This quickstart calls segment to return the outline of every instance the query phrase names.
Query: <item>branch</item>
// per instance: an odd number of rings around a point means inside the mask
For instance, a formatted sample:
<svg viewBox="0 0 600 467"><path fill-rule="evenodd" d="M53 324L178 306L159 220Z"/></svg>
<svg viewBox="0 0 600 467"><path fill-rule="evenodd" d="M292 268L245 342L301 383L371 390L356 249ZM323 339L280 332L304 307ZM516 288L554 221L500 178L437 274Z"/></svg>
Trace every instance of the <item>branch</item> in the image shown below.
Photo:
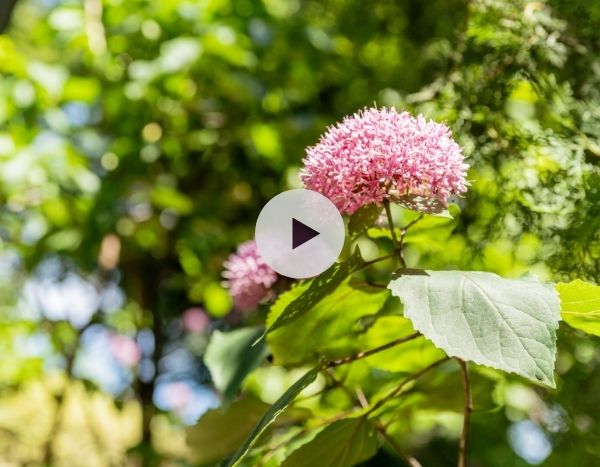
<svg viewBox="0 0 600 467"><path fill-rule="evenodd" d="M365 268L373 264L392 258L396 256L396 252L390 254L379 257L369 261L364 262L362 266L357 269L358 270Z"/></svg>
<svg viewBox="0 0 600 467"><path fill-rule="evenodd" d="M387 432L386 427L382 423L376 420L373 423L378 432L380 433L383 438L402 460L410 467L422 467L419 461L411 455L407 455ZM356 397L363 409L366 409L370 405L360 386L356 386Z"/></svg>
<svg viewBox="0 0 600 467"><path fill-rule="evenodd" d="M401 236L400 238L398 247L401 260L404 265L404 267L406 267L403 255L404 242L406 234L409 228L411 227L423 219L424 215L422 212L419 216L410 222L405 226L401 229Z"/></svg>
<svg viewBox="0 0 600 467"><path fill-rule="evenodd" d="M456 358L460 366L464 391L464 396L465 404L464 408L463 425L459 446L458 467L466 467L466 462L467 452L468 436L470 424L470 417L473 410L473 405L471 389L468 372L467 363L461 359Z"/></svg>
<svg viewBox="0 0 600 467"><path fill-rule="evenodd" d="M405 386L411 382L419 378L425 374L439 365L445 362L450 358L445 357L431 364L425 368L414 374L409 376L405 379L394 389L383 398L373 405L366 413L367 416L372 413L401 393Z"/></svg>
<svg viewBox="0 0 600 467"><path fill-rule="evenodd" d="M402 337L372 349L356 353L356 354L339 359L325 362L323 366L323 369L335 367L353 362L357 360L365 358L377 353L417 338L421 336L421 332L415 332L415 333Z"/></svg>
<svg viewBox="0 0 600 467"><path fill-rule="evenodd" d="M379 423L374 423L377 430L382 436L388 444L405 463L411 467L422 467L421 463L417 459L410 455L405 454L392 437L388 435L386 430L384 426Z"/></svg>

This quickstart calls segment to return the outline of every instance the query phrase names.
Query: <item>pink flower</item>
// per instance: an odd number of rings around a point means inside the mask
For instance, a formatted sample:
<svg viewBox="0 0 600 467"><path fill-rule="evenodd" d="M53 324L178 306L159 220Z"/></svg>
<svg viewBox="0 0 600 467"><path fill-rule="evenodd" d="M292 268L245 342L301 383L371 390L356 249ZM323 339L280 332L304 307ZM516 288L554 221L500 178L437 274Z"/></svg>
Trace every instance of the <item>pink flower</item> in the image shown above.
<svg viewBox="0 0 600 467"><path fill-rule="evenodd" d="M270 295L270 289L277 279L277 274L262 260L258 254L256 243L253 241L248 241L241 244L235 254L230 255L228 259L224 264L225 270L223 275L227 280L226 284L233 299L235 308L241 311L249 311L255 309L261 301Z"/></svg>
<svg viewBox="0 0 600 467"><path fill-rule="evenodd" d="M189 332L195 333L200 332L205 330L209 327L210 323L210 319L206 313L202 308L192 307L185 310L182 316L182 321L184 329Z"/></svg>
<svg viewBox="0 0 600 467"><path fill-rule="evenodd" d="M316 146L308 148L301 175L306 188L320 192L331 200L341 212L351 214L361 206L373 203L379 204L386 199L399 202L413 209L430 212L448 206L448 196L465 192L467 183L465 178L468 165L464 163L462 150L453 139L450 130L446 125L427 120L420 115L415 118L406 112L398 113L395 109L381 108L369 108L345 118L342 123L329 127Z"/></svg>

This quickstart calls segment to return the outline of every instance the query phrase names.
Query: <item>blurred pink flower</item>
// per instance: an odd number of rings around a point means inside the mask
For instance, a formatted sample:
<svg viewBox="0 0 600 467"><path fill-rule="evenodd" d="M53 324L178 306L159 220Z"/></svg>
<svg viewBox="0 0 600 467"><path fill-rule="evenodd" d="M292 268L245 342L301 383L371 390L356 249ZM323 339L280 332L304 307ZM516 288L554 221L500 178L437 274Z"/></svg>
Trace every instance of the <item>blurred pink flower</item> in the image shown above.
<svg viewBox="0 0 600 467"><path fill-rule="evenodd" d="M110 336L110 349L115 359L123 366L131 368L138 364L141 358L141 350L135 340L127 336L114 334L114 335Z"/></svg>
<svg viewBox="0 0 600 467"><path fill-rule="evenodd" d="M224 264L225 271L223 275L226 280L226 285L233 300L235 308L240 311L249 311L255 309L262 300L269 296L270 289L277 279L277 274L262 260L258 254L256 243L253 241L248 241L239 245L237 252L229 256L228 260Z"/></svg>
<svg viewBox="0 0 600 467"><path fill-rule="evenodd" d="M465 178L468 165L464 163L462 150L454 140L447 125L427 120L420 115L415 117L406 112L399 113L393 108L368 108L344 118L343 122L329 127L316 146L308 148L301 175L306 188L320 192L331 200L341 212L351 214L361 206L373 203L380 204L383 200L391 198L397 201L407 200L407 204L414 209L428 211L427 204L447 206L449 195L465 193L467 183ZM423 199L428 202L411 202L412 199Z"/></svg>
<svg viewBox="0 0 600 467"><path fill-rule="evenodd" d="M194 333L203 331L207 329L210 324L210 318L202 308L197 307L193 307L184 311L182 316L182 320L183 326L186 331Z"/></svg>

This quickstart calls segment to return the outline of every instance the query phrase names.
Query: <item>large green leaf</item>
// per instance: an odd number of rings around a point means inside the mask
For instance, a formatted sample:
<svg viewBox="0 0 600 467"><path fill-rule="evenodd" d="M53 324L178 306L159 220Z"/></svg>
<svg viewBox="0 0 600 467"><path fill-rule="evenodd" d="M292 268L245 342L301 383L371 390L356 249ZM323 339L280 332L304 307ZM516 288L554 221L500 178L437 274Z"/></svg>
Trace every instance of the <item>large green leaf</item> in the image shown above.
<svg viewBox="0 0 600 467"><path fill-rule="evenodd" d="M293 401L296 396L305 388L315 380L319 372L319 368L315 367L306 373L287 390L267 411L259 421L247 438L241 447L227 463L229 467L237 466L256 442L260 436L275 420Z"/></svg>
<svg viewBox="0 0 600 467"><path fill-rule="evenodd" d="M312 311L301 318L282 328L275 330L267 335L267 341L272 351L276 363L282 365L300 364L317 361L321 355L330 358L336 358L350 354L356 348L356 339L353 332L360 318L377 313L389 296L389 290L373 287L363 282L353 281L348 279L313 307ZM269 320L273 321L286 309L278 300L270 310Z"/></svg>
<svg viewBox="0 0 600 467"><path fill-rule="evenodd" d="M559 293L561 302L561 316L570 326L600 337L600 286L595 284L578 280L567 283L559 283L556 287Z"/></svg>
<svg viewBox="0 0 600 467"><path fill-rule="evenodd" d="M268 409L268 405L254 398L248 397L237 401L228 406L218 408L207 411L200 419L197 424L187 430L187 443L190 447L193 461L200 464L218 461L233 453L242 443L244 439L251 431L253 427L260 419L263 413Z"/></svg>
<svg viewBox="0 0 600 467"><path fill-rule="evenodd" d="M222 394L226 402L232 400L237 394L247 374L260 365L267 355L268 351L263 341L252 345L263 332L263 328L251 327L228 332L215 331L205 352L204 361L210 372L215 386Z"/></svg>
<svg viewBox="0 0 600 467"><path fill-rule="evenodd" d="M558 296L553 287L529 280L510 280L491 273L456 271L427 271L428 275L401 276L392 280L388 288L404 302L404 314L412 322L414 327L449 355L517 374L552 387L555 386L553 373L556 350L556 331L560 317Z"/></svg>
<svg viewBox="0 0 600 467"><path fill-rule="evenodd" d="M278 302L280 306L284 306L283 311L275 316L274 321L266 323L268 327L267 333L287 325L307 313L319 302L334 290L353 272L365 264L360 254L360 250L357 247L354 253L348 260L340 263L336 263L318 277L306 282L301 283L288 292L282 295Z"/></svg>
<svg viewBox="0 0 600 467"><path fill-rule="evenodd" d="M376 453L378 446L376 434L374 427L365 417L337 420L319 433L313 440L297 449L283 462L282 467L297 467L316 466L339 467L351 467L370 458Z"/></svg>

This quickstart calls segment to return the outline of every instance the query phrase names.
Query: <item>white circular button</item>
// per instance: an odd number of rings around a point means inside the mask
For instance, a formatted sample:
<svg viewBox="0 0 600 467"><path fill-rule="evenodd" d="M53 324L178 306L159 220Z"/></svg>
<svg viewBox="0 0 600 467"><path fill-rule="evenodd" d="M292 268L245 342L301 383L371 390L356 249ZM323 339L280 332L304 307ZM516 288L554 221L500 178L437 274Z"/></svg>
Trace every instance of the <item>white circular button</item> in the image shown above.
<svg viewBox="0 0 600 467"><path fill-rule="evenodd" d="M271 199L260 212L256 225L255 236L259 254L268 265L281 275L298 279L316 276L330 267L338 257L343 247L345 236L344 222L338 210L332 202L318 192L302 189L296 189L283 192Z"/></svg>

